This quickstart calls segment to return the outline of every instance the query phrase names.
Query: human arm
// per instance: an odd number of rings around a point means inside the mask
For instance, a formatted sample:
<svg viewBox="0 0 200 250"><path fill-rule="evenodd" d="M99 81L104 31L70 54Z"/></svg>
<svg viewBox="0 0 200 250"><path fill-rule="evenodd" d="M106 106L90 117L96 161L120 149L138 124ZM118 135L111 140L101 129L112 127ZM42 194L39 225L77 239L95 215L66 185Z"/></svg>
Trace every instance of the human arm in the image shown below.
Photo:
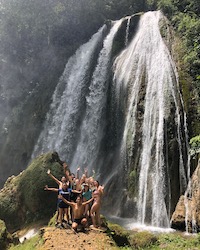
<svg viewBox="0 0 200 250"><path fill-rule="evenodd" d="M68 167L66 162L63 162L62 167L63 165L63 169L65 175L67 168Z"/></svg>
<svg viewBox="0 0 200 250"><path fill-rule="evenodd" d="M48 185L45 185L44 189L45 191L49 191L58 192L59 189L53 188L49 188Z"/></svg>
<svg viewBox="0 0 200 250"><path fill-rule="evenodd" d="M59 185L62 183L53 175L51 173L50 169L48 169L47 174Z"/></svg>
<svg viewBox="0 0 200 250"><path fill-rule="evenodd" d="M72 182L72 178L69 171L70 170L66 170L65 174L68 181L71 182Z"/></svg>
<svg viewBox="0 0 200 250"><path fill-rule="evenodd" d="M72 190L70 191L74 193L81 194L82 193L82 189L81 191L73 190Z"/></svg>
<svg viewBox="0 0 200 250"><path fill-rule="evenodd" d="M86 168L85 167L84 172L87 179L88 177L88 169Z"/></svg>
<svg viewBox="0 0 200 250"><path fill-rule="evenodd" d="M99 191L102 193L100 194L104 194L104 185L100 185L102 186L99 186Z"/></svg>
<svg viewBox="0 0 200 250"><path fill-rule="evenodd" d="M95 174L96 174L94 169L93 168L92 173L93 173L92 178L96 179L95 178Z"/></svg>
<svg viewBox="0 0 200 250"><path fill-rule="evenodd" d="M94 200L94 197L93 197L87 201L82 203L82 205L86 205L90 203L90 202Z"/></svg>
<svg viewBox="0 0 200 250"><path fill-rule="evenodd" d="M78 167L76 171L76 178L79 179L79 175L80 167Z"/></svg>
<svg viewBox="0 0 200 250"><path fill-rule="evenodd" d="M58 195L58 199L60 199L67 204L71 206L72 206L76 203L73 202L70 202L63 197L62 195Z"/></svg>

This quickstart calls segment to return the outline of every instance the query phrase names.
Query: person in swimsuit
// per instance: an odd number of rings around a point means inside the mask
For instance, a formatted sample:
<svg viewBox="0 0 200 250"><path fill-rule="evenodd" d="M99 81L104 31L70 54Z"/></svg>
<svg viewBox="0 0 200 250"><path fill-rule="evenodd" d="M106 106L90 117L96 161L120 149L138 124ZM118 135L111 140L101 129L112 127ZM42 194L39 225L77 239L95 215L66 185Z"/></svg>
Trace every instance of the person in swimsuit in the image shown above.
<svg viewBox="0 0 200 250"><path fill-rule="evenodd" d="M68 224L69 220L69 210L68 212L69 205L62 201L63 200L59 198L61 194L66 200L70 201L71 192L77 192L76 190L71 190L73 189L69 188L68 183L63 183L62 186L63 187L58 189L56 188L50 188L46 185L44 189L44 190L58 192L58 215L59 213L58 219L59 225L57 226L61 227L63 226L62 222L64 217L64 215L66 215L67 221ZM80 192L77 193L81 194L80 193Z"/></svg>
<svg viewBox="0 0 200 250"><path fill-rule="evenodd" d="M60 190L61 188L62 190L63 183L66 183L67 182L67 178L64 176L62 176L61 180L59 180L52 174L50 169L48 169L47 173L58 185ZM57 205L57 209L56 222L56 227L59 223L59 208ZM59 201L58 199L58 203L59 205Z"/></svg>
<svg viewBox="0 0 200 250"><path fill-rule="evenodd" d="M84 230L87 224L87 220L84 216L85 206L90 203L93 199L93 197L89 200L85 202L82 202L82 197L79 195L76 200L76 202L70 202L67 200L61 195L59 195L59 198L64 202L72 207L74 219L73 218L72 229L74 229L76 232L79 225L81 225Z"/></svg>
<svg viewBox="0 0 200 250"><path fill-rule="evenodd" d="M83 202L90 200L92 197L92 192L89 188L89 185L87 183L83 183L83 188L82 192ZM86 204L85 208L85 212L84 213L87 219L89 218L89 213L91 206L91 202L90 204Z"/></svg>
<svg viewBox="0 0 200 250"><path fill-rule="evenodd" d="M102 196L104 192L104 187L100 185L98 181L94 181L94 185L95 189L93 192L93 196L94 200L93 204L91 208L91 214L92 222L94 227L99 227L101 226L100 211Z"/></svg>
<svg viewBox="0 0 200 250"><path fill-rule="evenodd" d="M62 227L63 226L62 222L64 217L64 215L66 215L67 221L68 223L69 219L69 215L68 211L69 205L63 202L59 197L61 194L64 198L65 196L65 199L70 200L70 197L71 189L69 188L67 183L63 183L62 188L57 189L55 188L50 188L46 185L44 190L58 192L58 215L59 213L58 221L59 223L58 227Z"/></svg>

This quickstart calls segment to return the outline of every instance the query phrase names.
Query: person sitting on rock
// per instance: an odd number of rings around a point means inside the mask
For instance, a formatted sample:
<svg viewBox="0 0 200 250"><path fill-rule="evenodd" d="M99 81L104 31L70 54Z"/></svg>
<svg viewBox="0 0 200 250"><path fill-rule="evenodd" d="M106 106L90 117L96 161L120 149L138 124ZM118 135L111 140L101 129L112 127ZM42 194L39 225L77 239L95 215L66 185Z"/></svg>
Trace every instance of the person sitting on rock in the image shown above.
<svg viewBox="0 0 200 250"><path fill-rule="evenodd" d="M85 206L90 203L93 199L93 197L89 200L85 202L82 201L82 199L81 195L78 196L76 200L76 202L71 202L66 199L61 195L59 195L59 198L64 202L72 207L74 219L73 218L72 229L75 230L77 233L78 226L81 225L83 229L84 230L87 225L87 220L84 215L85 210Z"/></svg>

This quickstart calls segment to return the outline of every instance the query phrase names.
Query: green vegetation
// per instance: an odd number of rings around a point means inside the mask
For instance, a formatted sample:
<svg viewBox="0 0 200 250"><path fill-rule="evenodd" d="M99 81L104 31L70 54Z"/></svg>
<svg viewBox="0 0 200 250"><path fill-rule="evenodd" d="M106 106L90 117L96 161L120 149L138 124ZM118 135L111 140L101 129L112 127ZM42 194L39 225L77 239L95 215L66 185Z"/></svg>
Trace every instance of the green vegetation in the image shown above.
<svg viewBox="0 0 200 250"><path fill-rule="evenodd" d="M162 246L162 249L171 250L178 249L176 250L183 249L191 249L195 250L199 249L200 239L199 234L196 236L186 236L175 233L174 234L170 233L171 234L163 234L159 235L158 246L156 247L148 248L154 250L161 249Z"/></svg>
<svg viewBox="0 0 200 250"><path fill-rule="evenodd" d="M10 233L8 233L6 226L4 222L5 221L0 220L0 249L2 250L7 249L7 248L9 244L9 243L13 241L13 239Z"/></svg>
<svg viewBox="0 0 200 250"><path fill-rule="evenodd" d="M21 244L14 246L14 245L9 248L9 250L33 250L39 248L43 243L43 239L38 235L37 235L32 238L28 240L27 240L22 244Z"/></svg>
<svg viewBox="0 0 200 250"><path fill-rule="evenodd" d="M130 242L132 242L132 244L128 246L118 246L118 249L125 250L129 250L136 249L145 250L149 249L153 250L157 250L161 249L166 250L186 250L188 249L197 250L199 249L200 239L200 235L194 236L182 236L176 233L172 234L173 233L167 234L159 234L155 235L149 232L145 232L133 233L132 231L130 238L131 238ZM27 250L34 249L32 250L39 248L43 243L43 239L38 235L28 240L27 240L22 244L15 246L10 247L9 250Z"/></svg>
<svg viewBox="0 0 200 250"><path fill-rule="evenodd" d="M200 153L200 135L196 136L192 138L191 139L189 143L190 143L190 153L192 156Z"/></svg>
<svg viewBox="0 0 200 250"><path fill-rule="evenodd" d="M128 238L129 236L129 231L125 230L124 228L117 224L114 224L109 222L108 225L109 231L108 229L108 234L111 236L118 246L122 247L126 246L130 246Z"/></svg>

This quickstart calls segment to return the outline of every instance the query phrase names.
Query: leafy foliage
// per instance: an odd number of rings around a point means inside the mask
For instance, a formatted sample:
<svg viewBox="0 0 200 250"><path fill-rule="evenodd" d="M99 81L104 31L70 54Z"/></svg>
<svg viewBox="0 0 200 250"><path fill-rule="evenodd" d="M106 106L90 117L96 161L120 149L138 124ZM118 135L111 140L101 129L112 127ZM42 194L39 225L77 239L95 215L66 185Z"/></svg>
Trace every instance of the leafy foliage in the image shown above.
<svg viewBox="0 0 200 250"><path fill-rule="evenodd" d="M24 242L22 243L24 244L16 245L17 246L12 245L9 249L10 250L22 250L39 249L43 244L44 243L43 240L40 235L37 235L31 238L32 239L27 240Z"/></svg>
<svg viewBox="0 0 200 250"><path fill-rule="evenodd" d="M150 248L151 246L156 244L158 240L158 237L151 233L147 231L142 231L144 232L140 232L130 235L129 240L131 246L135 249L139 249Z"/></svg>
<svg viewBox="0 0 200 250"><path fill-rule="evenodd" d="M200 153L200 135L199 135L197 136L196 136L190 139L190 154L193 155Z"/></svg>

